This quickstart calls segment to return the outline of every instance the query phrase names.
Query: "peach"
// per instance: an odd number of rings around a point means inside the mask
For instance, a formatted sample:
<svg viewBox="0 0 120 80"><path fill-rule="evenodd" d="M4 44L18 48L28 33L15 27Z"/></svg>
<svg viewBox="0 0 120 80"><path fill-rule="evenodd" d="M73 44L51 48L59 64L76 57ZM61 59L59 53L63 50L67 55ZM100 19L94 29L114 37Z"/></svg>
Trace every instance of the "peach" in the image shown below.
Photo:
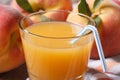
<svg viewBox="0 0 120 80"><path fill-rule="evenodd" d="M46 10L70 10L71 12L72 8L72 1L70 0L27 0L31 7L33 12L32 13L37 11ZM68 14L66 11L66 13L56 12L53 13L51 12L44 15L47 17L49 17L55 20L61 20L61 21L65 20ZM11 5L12 7L18 10L25 15L27 15L31 13L31 12L24 10L24 8L19 5L16 1L17 0L12 0ZM33 18L37 20L39 18Z"/></svg>
<svg viewBox="0 0 120 80"><path fill-rule="evenodd" d="M99 34L102 45L105 57L109 57L114 56L120 54L120 42L119 44L120 39L119 34L120 36L120 5L116 4L116 2L113 2L116 0L101 0L101 1L99 4L98 3L96 8L93 7L95 0L86 0L87 3L91 13L90 17L94 19L95 21L95 18L99 17L100 18L100 22L96 22L96 23L100 23L96 26L99 32ZM98 52L96 46L96 45L94 42L91 53L91 58L98 59L99 55L98 57ZM73 11L78 12L78 5L73 9ZM79 4L81 2L77 3ZM79 11L81 12L80 9Z"/></svg>
<svg viewBox="0 0 120 80"><path fill-rule="evenodd" d="M120 15L119 10L120 12L120 6L116 4L113 0L103 0L105 1L101 1L101 2L98 6L94 11L93 13L92 11L92 17L95 18L95 16L99 16L101 20L101 21L97 28L98 28L101 41L104 52L104 55L107 57L109 57L117 55L120 53L120 42L119 44L120 39L119 34L120 36ZM94 43L91 54L91 58L98 58L98 54L96 53L98 53L96 47L96 46ZM89 3L94 3L94 0L87 0L89 6Z"/></svg>
<svg viewBox="0 0 120 80"><path fill-rule="evenodd" d="M72 4L71 0L27 0L30 5L31 5L33 12L41 10L72 10ZM12 0L11 5L13 7L21 12L26 15L30 13L29 12L24 10L25 9L23 9L17 4L16 0Z"/></svg>
<svg viewBox="0 0 120 80"><path fill-rule="evenodd" d="M23 51L21 43L20 36L18 29L18 22L19 20L22 16L22 14L21 14L16 10L13 8L9 6L4 5L0 5L0 73L8 71L17 67L24 63L24 58Z"/></svg>

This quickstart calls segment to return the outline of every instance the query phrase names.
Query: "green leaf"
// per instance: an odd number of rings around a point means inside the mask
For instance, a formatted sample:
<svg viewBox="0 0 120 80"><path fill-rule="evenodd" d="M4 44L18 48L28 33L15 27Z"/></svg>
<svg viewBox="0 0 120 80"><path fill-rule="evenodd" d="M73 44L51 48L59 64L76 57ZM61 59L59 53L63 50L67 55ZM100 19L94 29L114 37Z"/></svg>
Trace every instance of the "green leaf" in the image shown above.
<svg viewBox="0 0 120 80"><path fill-rule="evenodd" d="M93 18L96 24L96 27L98 27L102 21L100 17L99 16L95 16L97 17Z"/></svg>
<svg viewBox="0 0 120 80"><path fill-rule="evenodd" d="M79 13L82 13L86 15L91 16L92 13L91 12L87 3L86 4L86 0L81 0L78 6L78 9Z"/></svg>
<svg viewBox="0 0 120 80"><path fill-rule="evenodd" d="M96 9L99 5L101 2L102 1L104 0L95 0L93 8Z"/></svg>
<svg viewBox="0 0 120 80"><path fill-rule="evenodd" d="M17 4L26 11L32 13L33 11L32 7L31 6L27 0L16 0Z"/></svg>

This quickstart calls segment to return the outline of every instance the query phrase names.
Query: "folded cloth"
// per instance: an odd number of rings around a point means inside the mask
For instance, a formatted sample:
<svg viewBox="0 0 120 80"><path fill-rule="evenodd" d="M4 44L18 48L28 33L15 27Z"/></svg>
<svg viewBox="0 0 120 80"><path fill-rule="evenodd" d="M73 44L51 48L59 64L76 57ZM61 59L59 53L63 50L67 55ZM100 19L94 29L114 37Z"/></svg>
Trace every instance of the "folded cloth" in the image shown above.
<svg viewBox="0 0 120 80"><path fill-rule="evenodd" d="M90 68L89 69L86 74L85 76L85 80L120 80L120 76L111 72L108 72L104 73L94 69Z"/></svg>
<svg viewBox="0 0 120 80"><path fill-rule="evenodd" d="M118 55L113 57L107 58L106 57L107 71L108 72L103 73L102 70L101 64L100 60L91 60L93 59L90 60L88 65L89 67L88 71L87 72L85 77L86 79L84 80L120 80L120 55Z"/></svg>
<svg viewBox="0 0 120 80"><path fill-rule="evenodd" d="M85 76L85 80L113 80L111 78L104 73L103 73L91 68L90 67Z"/></svg>

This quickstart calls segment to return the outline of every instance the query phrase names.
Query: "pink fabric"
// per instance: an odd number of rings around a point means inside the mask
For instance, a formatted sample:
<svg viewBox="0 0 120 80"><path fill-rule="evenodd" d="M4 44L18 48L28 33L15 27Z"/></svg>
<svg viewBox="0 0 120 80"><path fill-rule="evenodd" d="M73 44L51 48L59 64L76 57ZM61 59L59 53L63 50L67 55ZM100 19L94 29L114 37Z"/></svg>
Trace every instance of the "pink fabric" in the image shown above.
<svg viewBox="0 0 120 80"><path fill-rule="evenodd" d="M104 73L103 74L102 69L100 60L90 60L88 65L89 67L89 68L86 74L85 79L86 80L120 80L120 55L118 55L113 57L107 58L106 57L107 71L108 72Z"/></svg>

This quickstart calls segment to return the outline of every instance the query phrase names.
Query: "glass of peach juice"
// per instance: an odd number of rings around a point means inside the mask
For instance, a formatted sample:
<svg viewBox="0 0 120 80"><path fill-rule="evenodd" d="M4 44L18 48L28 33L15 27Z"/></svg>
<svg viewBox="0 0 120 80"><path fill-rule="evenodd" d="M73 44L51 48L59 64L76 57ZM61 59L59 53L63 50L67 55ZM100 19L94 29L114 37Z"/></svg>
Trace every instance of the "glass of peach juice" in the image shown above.
<svg viewBox="0 0 120 80"><path fill-rule="evenodd" d="M28 72L30 80L84 80L84 76L86 72L91 49L93 41L93 34L91 31L87 31L84 35L80 36L76 35L81 31L82 31L84 27L88 25L92 25L95 26L95 22L89 17L85 15L68 11L58 10L52 10L50 11L42 11L36 12L22 18L19 23L19 27L22 41L23 45L25 58ZM77 39L77 41L73 43L70 42L73 40L74 40Z"/></svg>

